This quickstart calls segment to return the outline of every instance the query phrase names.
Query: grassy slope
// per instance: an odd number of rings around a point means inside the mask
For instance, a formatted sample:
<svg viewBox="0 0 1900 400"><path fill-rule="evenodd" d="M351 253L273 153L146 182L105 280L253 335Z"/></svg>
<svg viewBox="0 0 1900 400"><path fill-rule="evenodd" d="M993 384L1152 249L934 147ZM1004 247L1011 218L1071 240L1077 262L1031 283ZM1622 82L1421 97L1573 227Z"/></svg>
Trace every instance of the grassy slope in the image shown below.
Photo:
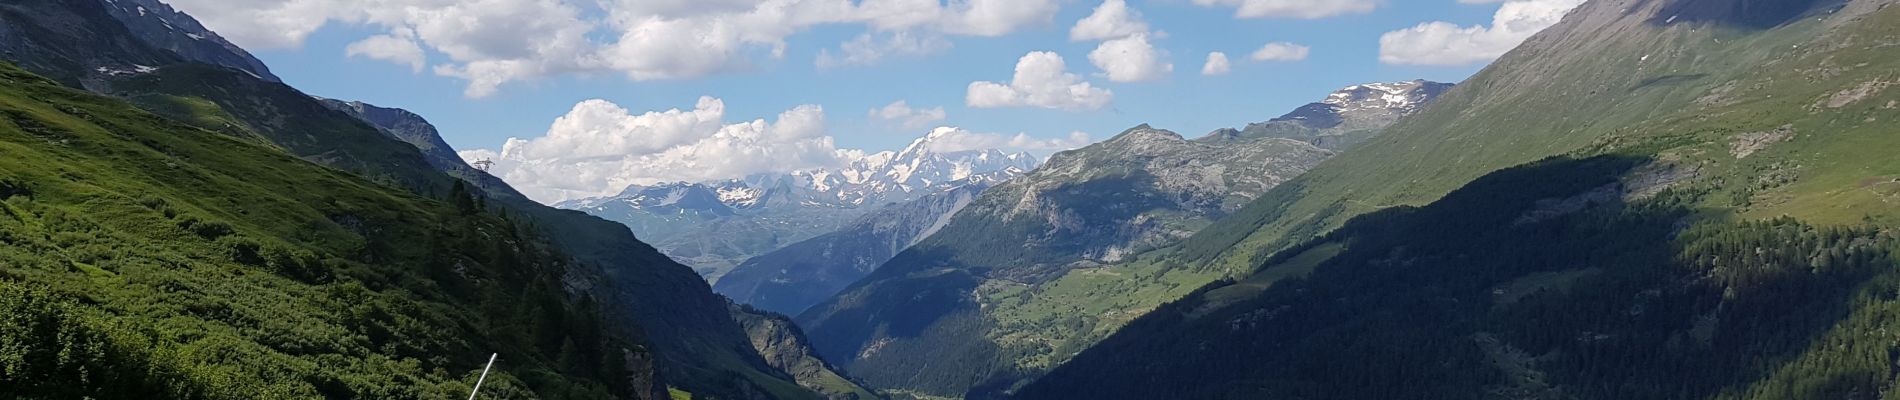
<svg viewBox="0 0 1900 400"><path fill-rule="evenodd" d="M602 301L609 315L624 320L655 343L662 373L669 382L701 394L742 397L750 393L764 393L775 398L803 398L811 396L782 373L769 367L746 345L743 333L722 311L724 302L690 271L634 239L624 227L577 212L558 210L535 203L504 185L470 171L452 171L479 185L494 205L510 210L548 237L554 245L590 269L606 274ZM181 110L191 114L167 114L180 120L208 122L207 128L220 128L228 115L271 143L310 161L355 172L378 181L424 193L444 193L457 179L436 170L415 147L389 137L282 84L264 82L221 68L189 64L164 67L156 72L115 81L113 91L156 111ZM204 113L206 104L214 106L217 112Z"/></svg>
<svg viewBox="0 0 1900 400"><path fill-rule="evenodd" d="M1708 108L1696 102L1727 82L1748 80L1727 97L1746 100L1763 108L1802 109L1823 86L1806 79L1772 81L1778 88L1749 88L1756 83L1769 83L1756 67L1797 52L1788 49L1809 40L1819 24L1808 23L1780 28L1780 34L1762 36L1750 28L1684 23L1661 28L1643 22L1632 26L1593 10L1592 15L1542 33L1411 118L1396 124L1387 134L1326 163L1290 185L1199 234L1183 245L1182 262L1244 271L1275 251L1337 226L1352 216L1391 206L1424 204L1490 171L1600 144L1606 137L1637 131L1658 133L1687 128L1670 126L1696 122ZM1724 129L1773 129L1734 119L1739 111L1724 117ZM1597 1L1584 7L1626 7L1620 1ZM1780 90L1793 90L1779 98L1762 97ZM1654 33L1626 34L1629 29L1654 29Z"/></svg>
<svg viewBox="0 0 1900 400"><path fill-rule="evenodd" d="M1900 225L1895 179L1900 169L1890 158L1900 141L1889 121L1900 116L1900 91L1879 89L1900 79L1900 9L1878 10L1864 1L1832 20L1802 18L1770 30L1718 24L1677 24L1667 28L1574 22L1546 33L1380 139L1330 162L1191 240L1171 262L1183 264L1207 263L1215 270L1250 271L1270 254L1374 209L1433 201L1455 186L1497 168L1554 154L1627 154L1658 160L1655 169L1630 174L1632 186L1663 176L1688 177L1687 184L1707 192L1690 207L1711 224L1790 216L1825 226L1861 224ZM1217 322L1198 318L1223 305L1248 300L1273 286L1247 284L1289 274L1285 263L1268 262L1254 279L1194 296L1149 323L1189 328ZM1809 368L1787 367L1780 380L1814 379L1812 367L1841 352L1818 347L1798 356ZM1128 344L1190 334L1148 326L1100 352L1129 351ZM1756 137L1777 137L1779 132L1791 132L1784 141L1768 140L1764 149L1740 158L1734 149ZM1834 333L1840 345L1866 348L1866 338ZM1046 388L1078 388L1073 374L1059 377ZM1103 357L1075 369L1099 372ZM1860 312L1877 319L1884 307L1878 304ZM1632 34L1617 29L1658 29L1654 34ZM1598 1L1587 7L1623 7L1621 3ZM1575 52L1543 52L1540 43ZM1534 110L1566 110L1560 116ZM1114 364L1140 363L1122 358Z"/></svg>
<svg viewBox="0 0 1900 400"><path fill-rule="evenodd" d="M7 312L11 319L50 309L62 310L0 327L8 396L110 396L117 390L182 398L328 397L446 398L464 393L488 351L504 353L492 390L503 397L606 397L618 379L609 357L633 346L602 336L597 318L564 299L559 280L567 267L561 257L499 217L467 214L449 205L301 161L272 147L175 123L122 102L71 90L9 66L0 66L0 149L0 174L7 183L0 228L1 287L25 303ZM40 358L69 337L100 336L102 364Z"/></svg>

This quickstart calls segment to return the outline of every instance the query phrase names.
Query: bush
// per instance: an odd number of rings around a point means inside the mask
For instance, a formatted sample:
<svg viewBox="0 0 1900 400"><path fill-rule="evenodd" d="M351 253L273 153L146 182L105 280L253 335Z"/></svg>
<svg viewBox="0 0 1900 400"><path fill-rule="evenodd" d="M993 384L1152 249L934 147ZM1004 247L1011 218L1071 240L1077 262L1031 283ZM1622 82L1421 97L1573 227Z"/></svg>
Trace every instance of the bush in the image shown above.
<svg viewBox="0 0 1900 400"><path fill-rule="evenodd" d="M176 224L179 228L208 240L215 240L235 233L234 229L231 225L221 222L207 222L194 217L187 216L180 219Z"/></svg>
<svg viewBox="0 0 1900 400"><path fill-rule="evenodd" d="M24 182L13 179L0 179L0 201L15 196L32 197L33 191Z"/></svg>

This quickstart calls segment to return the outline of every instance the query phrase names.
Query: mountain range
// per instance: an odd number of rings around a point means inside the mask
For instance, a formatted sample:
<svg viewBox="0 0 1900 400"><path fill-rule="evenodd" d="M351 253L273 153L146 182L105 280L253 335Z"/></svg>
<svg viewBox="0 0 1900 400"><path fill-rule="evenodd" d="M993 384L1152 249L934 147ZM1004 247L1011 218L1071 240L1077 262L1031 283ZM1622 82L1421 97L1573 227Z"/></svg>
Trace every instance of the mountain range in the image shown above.
<svg viewBox="0 0 1900 400"><path fill-rule="evenodd" d="M988 185L1014 177L1036 167L1041 160L1026 153L1009 154L998 150L938 151L944 138L955 133L954 128L940 128L918 139L900 151L886 151L860 156L841 166L776 174L760 174L740 179L695 183L672 183L632 186L614 196L581 199L557 203L555 207L578 210L627 225L638 237L685 264L694 266L712 283L746 260L841 228L867 212L972 185Z"/></svg>
<svg viewBox="0 0 1900 400"><path fill-rule="evenodd" d="M1388 121L1424 107L1448 85L1415 81L1352 86L1278 119L1242 130L1224 129L1193 140L1143 124L1098 144L1057 154L1035 171L987 189L956 213L944 227L894 256L861 280L797 316L821 354L874 386L903 389L935 396L955 396L1012 386L1032 378L1141 313L1216 279L1222 272L1175 270L1140 263L1134 256L1172 245L1336 154L1321 144L1341 149L1378 132L1364 123L1345 124L1341 121Z"/></svg>

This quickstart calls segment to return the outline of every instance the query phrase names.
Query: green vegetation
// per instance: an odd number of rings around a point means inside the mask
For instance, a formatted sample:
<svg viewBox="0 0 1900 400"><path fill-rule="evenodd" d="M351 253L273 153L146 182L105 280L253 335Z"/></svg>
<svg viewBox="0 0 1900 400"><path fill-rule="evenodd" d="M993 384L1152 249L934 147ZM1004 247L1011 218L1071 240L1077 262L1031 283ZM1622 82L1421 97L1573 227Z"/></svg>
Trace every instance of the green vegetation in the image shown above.
<svg viewBox="0 0 1900 400"><path fill-rule="evenodd" d="M435 200L309 163L248 137L208 131L144 112L130 104L70 89L7 65L0 68L0 199L0 316L0 397L312 398L316 397L441 398L464 396L489 352L502 355L483 393L502 398L608 398L646 389L630 387L622 354L645 351L640 338L609 335L591 298L569 299L560 281L572 266L537 235L455 187Z"/></svg>
<svg viewBox="0 0 1900 400"><path fill-rule="evenodd" d="M1718 196L1711 186L1693 186L1626 203L1612 201L1566 214L1541 214L1549 199L1571 198L1617 182L1637 162L1607 156L1588 160L1558 160L1495 173L1424 208L1397 208L1361 217L1314 243L1350 243L1306 278L1281 281L1244 301L1208 312L1210 295L1241 284L1218 286L1150 314L1018 394L1020 398L1521 398L1834 398L1876 392L1892 384L1889 356L1900 348L1879 331L1880 321L1900 305L1891 295L1900 285L1900 238L1891 229L1868 226L1821 228L1789 218L1734 223L1697 206ZM1496 295L1527 279L1582 268L1602 271L1573 278L1570 290L1539 290L1507 303Z"/></svg>
<svg viewBox="0 0 1900 400"><path fill-rule="evenodd" d="M1719 24L1678 24L1660 28L1632 16L1616 21L1580 21L1557 26L1486 69L1421 112L1389 128L1391 133L1347 152L1201 232L1182 246L1180 265L1247 272L1275 252L1328 231L1356 215L1397 205L1422 205L1491 171L1576 151L1592 154L1631 145L1633 138L1667 135L1699 135L1698 139L1722 141L1706 151L1728 152L1728 135L1769 131L1796 120L1808 120L1795 129L1807 136L1862 125L1860 119L1808 118L1818 110L1829 114L1851 110L1814 109L1815 101L1879 78L1896 63L1890 52L1871 42L1848 40L1850 36L1885 37L1893 32L1877 23L1851 24L1856 31L1829 31L1825 23L1809 19L1768 32ZM1830 139L1830 146L1861 146L1855 155L1873 150L1864 143ZM1844 153L1831 159L1866 163L1881 157L1846 157ZM1879 105L1862 103L1853 106L1853 113ZM1596 14L1618 11L1585 9ZM1854 43L1844 48L1828 43Z"/></svg>
<svg viewBox="0 0 1900 400"><path fill-rule="evenodd" d="M1249 277L1215 284L1150 313L1018 393L1020 398L1527 398L1550 399L1701 398L1744 399L1891 398L1897 342L1880 327L1890 325L1900 262L1900 210L1891 151L1900 147L1890 121L1900 117L1900 91L1884 90L1900 70L1900 9L1862 4L1766 27L1685 16L1709 10L1677 10L1694 23L1665 24L1643 18L1675 2L1629 8L1594 1L1389 133L1326 163L1180 245L1152 255L1180 269L1237 272ZM1705 8L1737 7L1736 15L1789 11L1715 2ZM1344 246L1336 255L1312 255L1329 246Z"/></svg>

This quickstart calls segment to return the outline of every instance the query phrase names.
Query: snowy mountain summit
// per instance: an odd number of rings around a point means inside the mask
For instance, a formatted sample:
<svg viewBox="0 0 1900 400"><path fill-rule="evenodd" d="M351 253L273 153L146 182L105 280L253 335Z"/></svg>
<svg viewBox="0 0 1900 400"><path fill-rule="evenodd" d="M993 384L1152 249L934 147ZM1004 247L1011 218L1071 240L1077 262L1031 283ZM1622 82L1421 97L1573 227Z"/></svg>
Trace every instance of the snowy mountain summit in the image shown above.
<svg viewBox="0 0 1900 400"><path fill-rule="evenodd" d="M1415 113L1426 104L1455 85L1451 84L1419 80L1401 82L1375 83L1349 86L1332 93L1322 101L1306 105L1272 121L1296 121L1317 129L1341 128L1348 130L1387 126L1400 117Z"/></svg>
<svg viewBox="0 0 1900 400"><path fill-rule="evenodd" d="M617 195L560 202L557 207L582 211L630 226L637 236L714 279L749 257L840 228L866 212L889 204L909 202L932 194L949 192L973 184L992 185L1026 173L1040 165L1041 159L1027 153L1009 153L994 149L971 150L952 143L956 128L938 128L900 150L855 155L839 166L781 173L759 174L736 179L701 182L679 182L631 186Z"/></svg>

